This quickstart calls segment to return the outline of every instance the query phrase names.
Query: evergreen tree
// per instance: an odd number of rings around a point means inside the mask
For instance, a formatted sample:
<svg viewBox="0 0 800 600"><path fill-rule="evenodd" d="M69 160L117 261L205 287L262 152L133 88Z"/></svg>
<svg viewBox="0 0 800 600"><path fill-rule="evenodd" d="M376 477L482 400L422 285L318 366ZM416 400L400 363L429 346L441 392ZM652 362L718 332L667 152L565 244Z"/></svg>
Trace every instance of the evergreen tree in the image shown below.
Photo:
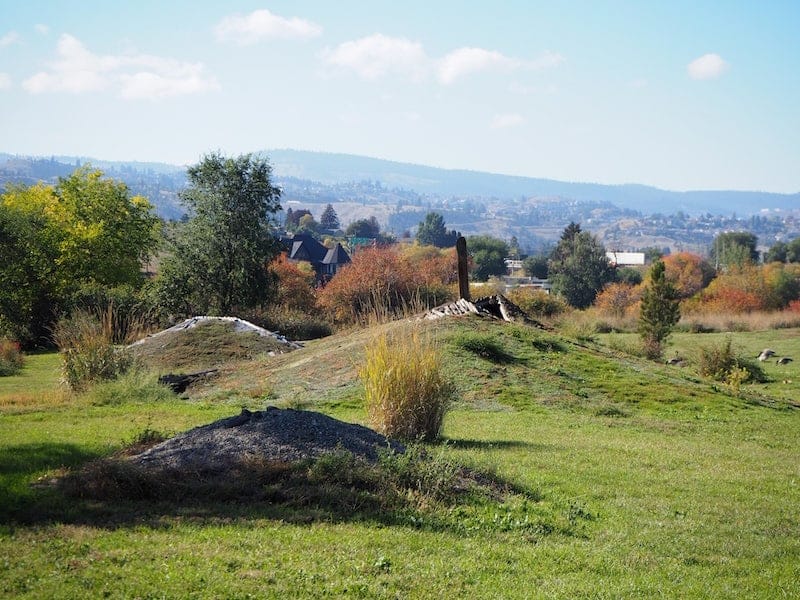
<svg viewBox="0 0 800 600"><path fill-rule="evenodd" d="M460 234L455 231L450 231L445 228L445 223L442 215L435 212L430 212L426 214L424 221L419 223L418 229L416 237L418 243L422 245L430 245L442 248L454 247Z"/></svg>
<svg viewBox="0 0 800 600"><path fill-rule="evenodd" d="M337 215L332 205L328 204L322 214L319 223L321 228L330 232L338 230L340 226L340 223Z"/></svg>
<svg viewBox="0 0 800 600"><path fill-rule="evenodd" d="M661 356L663 343L669 335L680 317L680 311L677 291L671 282L666 278L664 262L659 260L654 263L650 270L648 283L642 294L640 316L638 330L644 342L647 353L650 358L657 358Z"/></svg>
<svg viewBox="0 0 800 600"><path fill-rule="evenodd" d="M606 255L604 247L590 233L582 231L579 224L573 222L566 227L556 247L552 252L549 264L549 272L553 285L553 291L564 297L571 306L578 308L586 308L591 305L604 285L614 279L614 271Z"/></svg>

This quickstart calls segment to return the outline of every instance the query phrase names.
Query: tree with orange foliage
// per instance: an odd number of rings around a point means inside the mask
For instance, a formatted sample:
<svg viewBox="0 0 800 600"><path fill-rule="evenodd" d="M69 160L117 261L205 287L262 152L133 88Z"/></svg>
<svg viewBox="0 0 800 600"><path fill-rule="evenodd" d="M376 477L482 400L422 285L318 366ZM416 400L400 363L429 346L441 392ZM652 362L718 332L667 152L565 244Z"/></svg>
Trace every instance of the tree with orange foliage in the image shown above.
<svg viewBox="0 0 800 600"><path fill-rule="evenodd" d="M619 282L614 282L606 285L597 297L594 304L595 308L603 315L620 318L624 317L628 311L632 307L641 299L641 285L633 285L629 283Z"/></svg>
<svg viewBox="0 0 800 600"><path fill-rule="evenodd" d="M365 248L354 255L351 263L343 267L318 295L318 306L327 312L335 322L354 322L367 316L390 316L416 304L431 306L444 302L452 295L435 271L441 267L439 258L431 257L414 264L395 247L383 248ZM450 273L447 268L439 272Z"/></svg>
<svg viewBox="0 0 800 600"><path fill-rule="evenodd" d="M663 257L665 273L667 279L674 287L680 299L688 298L694 295L709 285L715 276L713 266L700 256L689 252L681 252Z"/></svg>
<svg viewBox="0 0 800 600"><path fill-rule="evenodd" d="M289 261L284 251L270 266L270 270L278 277L278 286L276 302L280 306L301 311L308 312L314 308L316 301L316 297L314 289L315 281L315 274L309 263L294 263Z"/></svg>

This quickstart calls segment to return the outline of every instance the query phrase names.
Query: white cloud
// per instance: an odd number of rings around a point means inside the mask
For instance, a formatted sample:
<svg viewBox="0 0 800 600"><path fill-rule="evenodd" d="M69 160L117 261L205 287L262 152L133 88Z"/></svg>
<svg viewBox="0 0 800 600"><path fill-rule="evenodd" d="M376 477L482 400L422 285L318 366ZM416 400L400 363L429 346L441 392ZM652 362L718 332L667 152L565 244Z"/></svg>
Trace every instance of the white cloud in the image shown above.
<svg viewBox="0 0 800 600"><path fill-rule="evenodd" d="M42 35L46 35L49 34L50 28L48 25L39 23L41 24L35 24L34 28L36 32Z"/></svg>
<svg viewBox="0 0 800 600"><path fill-rule="evenodd" d="M107 55L96 55L91 52L75 37L65 34L59 38L57 46L57 59L49 65L50 69L35 74L21 83L29 93L65 92L77 94L112 89L125 99L160 98L169 96L198 93L220 88L215 79L205 74L203 63L189 63L167 58L143 54Z"/></svg>
<svg viewBox="0 0 800 600"><path fill-rule="evenodd" d="M506 56L499 52L476 47L463 47L452 51L439 59L429 57L421 43L402 38L374 34L357 40L344 42L333 49L326 49L322 54L323 61L328 65L351 70L365 79L376 79L388 75L402 76L417 81L432 76L442 84L449 85L459 79L480 71L528 69L537 70L554 67L565 61L564 57L559 54L547 51L534 60L523 60Z"/></svg>
<svg viewBox="0 0 800 600"><path fill-rule="evenodd" d="M352 70L365 79L376 79L388 74L403 75L415 80L422 79L428 67L429 60L421 44L404 38L395 38L377 34L355 40L342 43L333 50L329 49L323 52L323 59L329 65Z"/></svg>
<svg viewBox="0 0 800 600"><path fill-rule="evenodd" d="M4 47L9 46L19 41L20 37L18 33L14 31L11 31L0 37L0 47Z"/></svg>
<svg viewBox="0 0 800 600"><path fill-rule="evenodd" d="M244 16L238 15L227 16L220 21L215 28L215 33L218 40L223 41L228 41L241 45L253 44L263 39L277 38L282 39L306 39L318 36L322 31L322 27L312 22L297 17L287 18L276 15L265 9L261 9Z"/></svg>
<svg viewBox="0 0 800 600"><path fill-rule="evenodd" d="M713 53L709 53L702 56L689 63L687 67L688 74L692 79L701 80L713 79L719 77L729 68L729 64L717 54Z"/></svg>
<svg viewBox="0 0 800 600"><path fill-rule="evenodd" d="M495 68L512 69L520 66L520 61L507 57L496 51L491 51L480 48L465 47L452 51L439 61L438 72L439 81L444 84L450 84L462 77L471 73Z"/></svg>
<svg viewBox="0 0 800 600"><path fill-rule="evenodd" d="M8 74L0 72L0 90L4 90L8 89L12 87L12 82L10 77Z"/></svg>
<svg viewBox="0 0 800 600"><path fill-rule="evenodd" d="M520 126L526 123L526 119L522 116L518 114L498 114L493 117L489 126L493 129L502 129L516 127Z"/></svg>

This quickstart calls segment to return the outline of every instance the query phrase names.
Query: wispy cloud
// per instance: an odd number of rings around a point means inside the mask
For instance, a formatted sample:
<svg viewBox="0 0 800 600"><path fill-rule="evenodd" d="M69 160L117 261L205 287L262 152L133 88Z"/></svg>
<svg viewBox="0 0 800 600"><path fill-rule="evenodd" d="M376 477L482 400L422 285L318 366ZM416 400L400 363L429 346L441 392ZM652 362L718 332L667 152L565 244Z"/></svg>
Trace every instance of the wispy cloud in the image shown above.
<svg viewBox="0 0 800 600"><path fill-rule="evenodd" d="M517 127L525 124L526 120L523 116L515 113L509 114L498 114L493 117L490 123L490 127L493 129L503 129Z"/></svg>
<svg viewBox="0 0 800 600"><path fill-rule="evenodd" d="M389 74L404 76L414 80L420 80L428 68L429 61L421 44L404 38L391 37L380 34L376 34L356 40L345 42L333 49L326 49L321 56L327 64L340 68L353 70L364 79L376 79Z"/></svg>
<svg viewBox="0 0 800 600"><path fill-rule="evenodd" d="M323 61L329 65L353 71L364 79L376 79L388 75L400 75L416 81L433 76L440 84L449 85L476 72L489 71L511 71L519 69L537 70L556 67L565 60L563 56L549 51L530 61L507 56L498 51L475 47L460 47L437 59L429 56L421 43L400 37L390 37L378 33L356 40L344 42L333 49L327 49L322 54Z"/></svg>
<svg viewBox="0 0 800 600"><path fill-rule="evenodd" d="M439 61L438 72L438 78L440 82L447 85L466 75L480 71L496 69L512 69L519 66L519 61L505 56L499 52L486 50L481 48L463 47L449 53Z"/></svg>
<svg viewBox="0 0 800 600"><path fill-rule="evenodd" d="M202 63L192 63L145 54L115 55L100 55L92 53L75 37L64 33L59 39L57 46L57 57L49 66L49 70L37 73L22 82L23 88L33 94L53 92L82 93L109 90L115 91L120 97L128 99L157 99L172 96L198 93L218 89L219 85L213 77L206 74Z"/></svg>
<svg viewBox="0 0 800 600"><path fill-rule="evenodd" d="M50 27L49 26L45 24L39 23L34 26L35 31L41 35L48 35L50 31Z"/></svg>
<svg viewBox="0 0 800 600"><path fill-rule="evenodd" d="M729 64L719 55L715 53L708 53L694 60L688 64L687 69L689 75L692 79L699 80L715 79L719 77L728 70Z"/></svg>
<svg viewBox="0 0 800 600"><path fill-rule="evenodd" d="M3 47L9 46L19 41L20 37L18 33L14 31L11 31L1 36L0 37L0 48Z"/></svg>
<svg viewBox="0 0 800 600"><path fill-rule="evenodd" d="M0 90L4 90L12 88L12 82L10 77L8 74L0 72Z"/></svg>
<svg viewBox="0 0 800 600"><path fill-rule="evenodd" d="M307 39L319 36L322 32L322 27L315 23L298 17L287 18L276 15L265 9L259 9L247 15L231 15L224 18L217 24L214 31L218 41L231 42L240 45L250 45L265 39Z"/></svg>

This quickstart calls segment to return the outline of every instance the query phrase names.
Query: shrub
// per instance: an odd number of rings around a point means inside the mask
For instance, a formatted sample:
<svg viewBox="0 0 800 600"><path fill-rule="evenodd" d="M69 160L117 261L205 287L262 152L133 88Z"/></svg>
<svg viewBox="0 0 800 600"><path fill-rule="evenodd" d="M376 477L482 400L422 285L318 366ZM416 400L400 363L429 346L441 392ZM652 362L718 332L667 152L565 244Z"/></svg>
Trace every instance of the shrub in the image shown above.
<svg viewBox="0 0 800 600"><path fill-rule="evenodd" d="M531 317L547 318L554 317L563 313L568 309L567 305L561 298L551 295L540 289L522 288L515 288L505 295Z"/></svg>
<svg viewBox="0 0 800 600"><path fill-rule="evenodd" d="M24 360L19 343L5 338L0 338L0 376L6 376L15 374L19 372L24 364Z"/></svg>
<svg viewBox="0 0 800 600"><path fill-rule="evenodd" d="M450 268L437 273L435 268L426 272L425 261L413 265L409 258L392 248L366 248L354 255L351 263L342 268L318 295L318 305L325 311L333 322L353 323L362 320L387 320L405 312L417 312L443 303L453 297L447 286L448 281L442 281L441 277L450 279Z"/></svg>
<svg viewBox="0 0 800 600"><path fill-rule="evenodd" d="M95 316L79 310L70 318L60 320L54 331L53 337L60 350L62 361L63 381L76 391L85 389L89 384L98 381L113 379L127 370L133 360L127 352L114 346L112 342L113 332L108 323L101 323Z"/></svg>
<svg viewBox="0 0 800 600"><path fill-rule="evenodd" d="M714 345L700 346L697 351L696 361L700 375L735 386L738 392L738 386L746 381L763 382L767 380L765 373L755 361L737 356L732 344L731 339L728 335L722 343Z"/></svg>
<svg viewBox="0 0 800 600"><path fill-rule="evenodd" d="M366 348L366 361L359 373L365 388L365 398L370 424L385 436L409 440L419 439L432 440L439 435L445 414L455 394L454 385L443 376L439 355L435 346L415 329L392 334L383 334L372 341Z"/></svg>
<svg viewBox="0 0 800 600"><path fill-rule="evenodd" d="M630 309L635 306L640 299L642 294L642 288L625 282L608 283L595 299L595 307L601 315L610 317L623 318Z"/></svg>
<svg viewBox="0 0 800 600"><path fill-rule="evenodd" d="M333 327L320 316L301 310L284 307L272 307L262 310L257 310L244 314L243 318L270 331L277 332L291 340L308 340L317 339L331 335Z"/></svg>

